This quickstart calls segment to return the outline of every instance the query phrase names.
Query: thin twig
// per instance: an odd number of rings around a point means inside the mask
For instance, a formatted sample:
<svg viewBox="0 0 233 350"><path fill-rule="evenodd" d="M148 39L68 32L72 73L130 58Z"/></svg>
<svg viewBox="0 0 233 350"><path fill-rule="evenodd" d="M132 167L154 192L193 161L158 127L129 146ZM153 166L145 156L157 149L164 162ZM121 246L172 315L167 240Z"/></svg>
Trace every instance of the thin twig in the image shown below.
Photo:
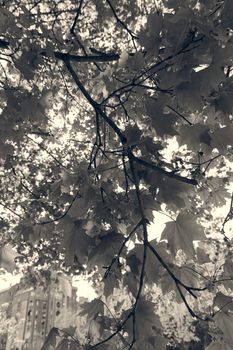
<svg viewBox="0 0 233 350"><path fill-rule="evenodd" d="M136 231L142 224L142 220L141 219L138 223L128 235L124 240L122 244L120 249L119 250L117 255L113 258L104 275L104 278L107 278L108 274L110 273L111 269L115 262L116 261L118 260L126 244L130 239L132 236Z"/></svg>
<svg viewBox="0 0 233 350"><path fill-rule="evenodd" d="M79 190L74 197L72 199L69 205L65 211L62 215L56 218L49 220L44 221L36 222L36 224L41 225L43 225L51 223L56 222L62 219L67 215L73 204L77 198L81 198L81 195L79 195Z"/></svg>

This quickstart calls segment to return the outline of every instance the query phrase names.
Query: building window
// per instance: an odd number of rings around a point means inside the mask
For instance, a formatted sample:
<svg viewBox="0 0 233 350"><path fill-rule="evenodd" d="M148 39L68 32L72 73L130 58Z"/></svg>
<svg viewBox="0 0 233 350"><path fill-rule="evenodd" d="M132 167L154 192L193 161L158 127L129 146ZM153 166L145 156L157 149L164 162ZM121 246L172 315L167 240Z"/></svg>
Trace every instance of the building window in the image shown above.
<svg viewBox="0 0 233 350"><path fill-rule="evenodd" d="M60 310L56 311L56 316L59 316L60 315L60 311L58 311Z"/></svg>
<svg viewBox="0 0 233 350"><path fill-rule="evenodd" d="M31 314L31 310L29 310L27 314L29 317Z"/></svg>
<svg viewBox="0 0 233 350"><path fill-rule="evenodd" d="M60 302L58 300L57 305L58 309L60 306Z"/></svg>

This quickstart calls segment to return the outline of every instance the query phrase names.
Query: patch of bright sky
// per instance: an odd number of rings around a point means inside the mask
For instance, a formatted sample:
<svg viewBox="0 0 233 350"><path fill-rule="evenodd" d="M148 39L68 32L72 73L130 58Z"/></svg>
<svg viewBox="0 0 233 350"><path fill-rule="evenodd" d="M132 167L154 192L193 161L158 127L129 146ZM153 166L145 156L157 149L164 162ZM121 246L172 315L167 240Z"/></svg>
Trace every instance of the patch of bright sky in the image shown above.
<svg viewBox="0 0 233 350"><path fill-rule="evenodd" d="M18 283L19 283L20 279L23 276L20 274L13 274L6 272L5 273L3 270L2 275L0 271L0 291L8 288Z"/></svg>

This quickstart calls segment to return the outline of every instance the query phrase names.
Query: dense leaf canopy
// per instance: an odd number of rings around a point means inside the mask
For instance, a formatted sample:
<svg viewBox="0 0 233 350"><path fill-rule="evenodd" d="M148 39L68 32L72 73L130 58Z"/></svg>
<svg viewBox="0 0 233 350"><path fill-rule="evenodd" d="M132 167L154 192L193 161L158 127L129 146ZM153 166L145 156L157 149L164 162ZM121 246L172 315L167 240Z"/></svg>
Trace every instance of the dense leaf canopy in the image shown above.
<svg viewBox="0 0 233 350"><path fill-rule="evenodd" d="M230 348L232 341L232 241L225 229L232 218L232 204L230 188L232 184L233 108L233 41L233 2L229 0L163 0L159 1L139 0L62 0L1 0L0 5L0 109L1 234L0 267L13 271L15 264L14 245L31 274L39 271L49 280L49 269L56 269L71 273L89 273L101 291L99 298L83 306L82 313L92 325L94 335L81 346L74 332L63 337L63 330L52 329L45 342L44 349L52 345L59 349L132 349L161 350L174 343L174 337L166 332L156 312L159 302L153 299L153 288L160 288L163 294L171 293L173 298L185 306L195 322L211 333L205 343L209 350ZM154 215L156 211L171 217L159 240ZM117 290L129 297L129 303L123 307L108 302ZM209 308L201 307L197 300L203 296L212 302ZM213 211L227 205L223 218L217 218ZM147 231L153 224L154 238L150 240ZM113 307L115 314L108 311Z"/></svg>

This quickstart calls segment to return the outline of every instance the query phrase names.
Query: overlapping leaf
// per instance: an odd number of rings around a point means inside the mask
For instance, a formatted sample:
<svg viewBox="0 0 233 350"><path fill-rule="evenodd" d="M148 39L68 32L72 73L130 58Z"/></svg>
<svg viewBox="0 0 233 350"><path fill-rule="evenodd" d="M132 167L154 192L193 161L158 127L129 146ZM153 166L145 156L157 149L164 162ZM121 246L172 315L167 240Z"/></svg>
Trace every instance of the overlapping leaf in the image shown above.
<svg viewBox="0 0 233 350"><path fill-rule="evenodd" d="M233 298L230 296L225 295L221 292L218 292L215 297L214 300L214 306L217 306L218 308L226 313L229 310L233 311Z"/></svg>
<svg viewBox="0 0 233 350"><path fill-rule="evenodd" d="M99 315L104 315L104 303L99 299L95 299L90 302L86 302L81 305L82 311L78 314L81 316L87 316L87 318L89 321L94 319Z"/></svg>
<svg viewBox="0 0 233 350"><path fill-rule="evenodd" d="M168 222L161 236L161 239L166 239L168 242L168 247L175 256L177 252L180 248L185 253L188 258L193 258L195 255L195 251L194 247L193 242L197 240L202 241L206 239L203 228L200 224L197 223L194 215L190 213L180 213L177 218L176 221Z"/></svg>
<svg viewBox="0 0 233 350"><path fill-rule="evenodd" d="M197 287L198 285L198 278L199 276L192 267L193 266L185 266L179 267L175 265L171 267L171 270L175 277L176 278L187 287ZM166 272L164 272L164 273L160 280L160 284L163 292L165 294L171 291L175 291L176 293L176 299L178 302L182 302L182 301L179 290L178 291L177 285L173 278ZM183 294L185 295L187 294L187 290L181 286L179 285L181 289Z"/></svg>
<svg viewBox="0 0 233 350"><path fill-rule="evenodd" d="M93 239L87 235L82 227L81 222L74 223L71 218L67 218L61 226L64 230L64 240L62 246L65 250L65 262L67 266L72 266L74 262L75 258L78 259L79 263L83 264L87 261L87 257L90 249L93 244ZM65 225L65 229L64 226L62 226Z"/></svg>
<svg viewBox="0 0 233 350"><path fill-rule="evenodd" d="M100 268L107 267L111 262L113 258L118 252L121 247L122 244L124 239L123 235L113 231L111 231L102 236L100 236L95 247L91 250L89 257L88 266L90 268L94 268L92 267L97 266Z"/></svg>
<svg viewBox="0 0 233 350"><path fill-rule="evenodd" d="M136 335L137 339L143 338L147 338L152 337L156 335L156 331L160 330L162 327L159 317L155 314L154 309L155 305L153 302L145 300L144 298L141 298L138 304L135 317L135 321ZM125 328L129 335L131 339L133 335L133 321L131 316L130 319L126 322L126 326ZM130 309L123 314L125 315L132 310Z"/></svg>
<svg viewBox="0 0 233 350"><path fill-rule="evenodd" d="M155 283L159 281L160 275L161 265L157 258L152 251L148 249L147 254L147 258L145 268L145 274L147 278L148 282L153 282ZM143 252L144 248L143 244L136 244L133 250L132 249L127 257L126 261L132 272L136 277L139 277L141 271ZM155 240L149 242L157 252L162 259L168 264L172 264L173 260L167 249L167 246L165 242L159 242L159 243ZM130 276L131 280L134 276ZM136 284L136 279L135 282Z"/></svg>

